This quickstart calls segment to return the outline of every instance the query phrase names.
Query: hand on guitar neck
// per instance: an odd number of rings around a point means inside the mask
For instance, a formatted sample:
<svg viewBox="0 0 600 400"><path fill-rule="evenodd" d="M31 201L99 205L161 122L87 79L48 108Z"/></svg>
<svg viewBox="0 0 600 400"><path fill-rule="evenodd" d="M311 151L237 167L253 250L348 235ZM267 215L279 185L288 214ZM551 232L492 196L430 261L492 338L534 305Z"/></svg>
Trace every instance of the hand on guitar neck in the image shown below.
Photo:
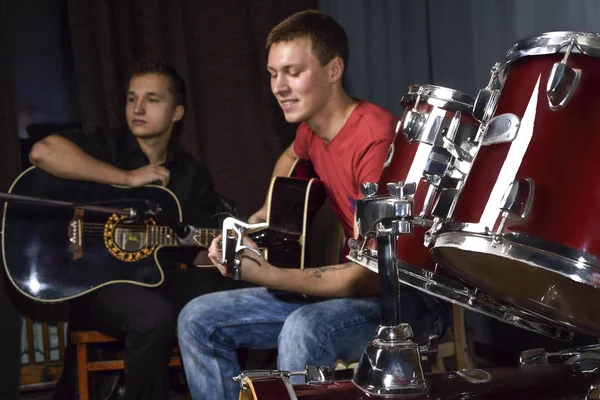
<svg viewBox="0 0 600 400"><path fill-rule="evenodd" d="M268 204L264 204L262 208L249 217L248 222L251 224L262 223L267 221L268 208Z"/></svg>
<svg viewBox="0 0 600 400"><path fill-rule="evenodd" d="M246 235L243 235L241 246L248 248L239 256L244 263L244 265L249 264L247 268L244 269L244 280L252 283L263 284L261 281L265 278L264 275L260 278L255 276L257 272L259 273L265 271L256 271L253 265L260 267L271 267L262 255L259 246ZM225 265L222 253L222 242L223 238L220 234L212 242L208 252L208 256L213 263L219 270L223 276L234 277L234 273ZM252 261L248 263L246 260Z"/></svg>

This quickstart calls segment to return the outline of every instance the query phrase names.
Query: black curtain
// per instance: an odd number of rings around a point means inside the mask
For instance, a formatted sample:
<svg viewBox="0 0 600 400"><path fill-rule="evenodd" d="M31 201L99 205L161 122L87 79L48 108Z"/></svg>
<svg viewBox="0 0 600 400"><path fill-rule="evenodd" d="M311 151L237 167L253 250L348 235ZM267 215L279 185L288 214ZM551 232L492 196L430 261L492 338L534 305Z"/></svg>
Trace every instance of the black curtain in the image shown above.
<svg viewBox="0 0 600 400"><path fill-rule="evenodd" d="M264 44L269 30L284 18L302 9L317 8L317 0L282 1L278 0L129 0L68 0L68 14L77 90L84 128L89 131L100 125L122 126L124 122L125 87L130 65L136 60L149 58L164 61L175 67L187 83L186 113L180 138L189 152L203 160L213 173L217 190L237 202L241 215L247 216L262 205L274 163L282 151L293 139L294 127L286 123L270 91L266 64L267 54Z"/></svg>
<svg viewBox="0 0 600 400"><path fill-rule="evenodd" d="M0 1L0 89L0 139L0 191L6 192L20 170L20 155L18 134L13 99L10 89L12 85L10 70L7 61L8 56L7 43L6 14L6 5L3 0ZM20 368L20 354L21 316L11 300L14 290L3 273L0 282L0 372L0 399L17 399L19 395Z"/></svg>

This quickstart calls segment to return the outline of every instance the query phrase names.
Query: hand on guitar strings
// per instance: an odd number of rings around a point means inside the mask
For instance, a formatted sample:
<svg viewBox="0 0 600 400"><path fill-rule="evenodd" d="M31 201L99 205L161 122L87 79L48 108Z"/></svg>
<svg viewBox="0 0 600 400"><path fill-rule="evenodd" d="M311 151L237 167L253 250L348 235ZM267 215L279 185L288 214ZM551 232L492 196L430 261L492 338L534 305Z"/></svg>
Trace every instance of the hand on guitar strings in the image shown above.
<svg viewBox="0 0 600 400"><path fill-rule="evenodd" d="M243 280L254 283L259 283L254 280L258 273L257 269L269 265L264 258L247 249L242 252L242 274ZM232 274L227 272L227 268L222 257L222 249L221 245L222 241L222 234L213 239L208 251L208 256L218 269L223 276L232 277ZM244 234L242 242L242 245L256 250L260 252L258 245Z"/></svg>

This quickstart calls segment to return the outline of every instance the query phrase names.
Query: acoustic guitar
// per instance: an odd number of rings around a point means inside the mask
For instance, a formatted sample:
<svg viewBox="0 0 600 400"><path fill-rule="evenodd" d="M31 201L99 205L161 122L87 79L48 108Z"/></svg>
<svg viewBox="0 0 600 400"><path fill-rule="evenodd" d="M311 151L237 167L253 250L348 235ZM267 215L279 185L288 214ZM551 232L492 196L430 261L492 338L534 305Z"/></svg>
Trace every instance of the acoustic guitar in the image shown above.
<svg viewBox="0 0 600 400"><path fill-rule="evenodd" d="M32 167L21 174L12 184L10 193L84 204L101 204L116 208L135 208L148 201L160 205L161 211L155 216L133 219L123 215L101 213L80 208L64 208L35 206L18 203L5 203L2 225L2 252L4 265L10 282L25 296L41 302L56 302L75 298L112 283L123 282L149 287L159 286L164 278L161 262L161 250L182 246L171 226L172 221L182 223L184 217L177 197L169 190L160 186L151 185L135 188L121 187L60 179L52 176L40 169ZM307 249L306 238L313 218L326 197L322 183L316 178L300 178L308 174L310 167L304 164L295 166L288 177L277 177L272 180L268 197L269 215L267 227L250 233L250 237L262 248L271 263L283 268L303 268ZM184 245L207 247L220 230L196 228L193 244Z"/></svg>

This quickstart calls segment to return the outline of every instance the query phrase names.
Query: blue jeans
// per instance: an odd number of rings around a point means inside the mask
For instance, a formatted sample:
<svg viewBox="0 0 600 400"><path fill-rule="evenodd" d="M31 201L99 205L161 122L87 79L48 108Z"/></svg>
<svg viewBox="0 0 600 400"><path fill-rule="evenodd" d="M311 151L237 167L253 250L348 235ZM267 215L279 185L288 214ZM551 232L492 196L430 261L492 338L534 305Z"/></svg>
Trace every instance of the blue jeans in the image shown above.
<svg viewBox="0 0 600 400"><path fill-rule="evenodd" d="M193 400L208 399L234 400L238 398L239 384L231 379L240 373L236 350L240 347L259 349L278 348L278 370L302 370L308 365L327 365L333 367L336 360L354 361L359 359L368 341L372 339L376 328L380 322L380 310L379 297L317 299L308 299L298 295L291 295L285 298L261 288L250 288L202 295L188 303L180 313L178 321L178 337L190 392ZM401 292L402 319L412 325L417 343L424 343L430 334L442 335L448 323L447 308L437 300L403 285Z"/></svg>

